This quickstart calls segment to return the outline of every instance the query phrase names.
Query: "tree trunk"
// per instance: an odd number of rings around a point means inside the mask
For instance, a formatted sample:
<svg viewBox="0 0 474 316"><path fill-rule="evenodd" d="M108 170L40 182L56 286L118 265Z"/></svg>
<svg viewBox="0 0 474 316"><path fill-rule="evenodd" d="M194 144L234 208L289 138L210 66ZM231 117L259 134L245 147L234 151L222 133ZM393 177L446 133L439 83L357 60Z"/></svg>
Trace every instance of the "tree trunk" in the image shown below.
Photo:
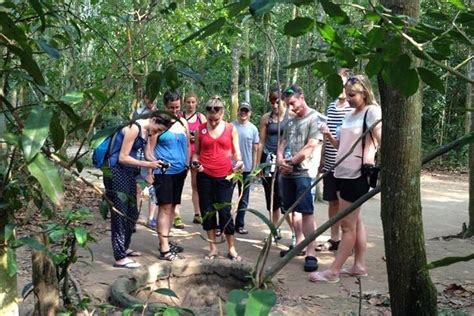
<svg viewBox="0 0 474 316"><path fill-rule="evenodd" d="M50 257L45 252L32 250L32 265L33 285L36 302L35 303L35 315L46 316L55 316L59 308L59 288L55 266ZM44 244L47 248L48 244L48 236L43 233L40 233L33 236L39 243Z"/></svg>
<svg viewBox="0 0 474 316"><path fill-rule="evenodd" d="M244 77L245 95L245 101L249 103L250 103L250 65L249 61L250 59L250 54L249 33L249 22L246 22L244 28L245 26L244 33L244 39L246 64L244 68L244 73L245 79Z"/></svg>
<svg viewBox="0 0 474 316"><path fill-rule="evenodd" d="M469 221L467 229L463 232L463 238L466 238L474 236L474 144L471 143L469 146ZM470 119L469 122L469 131L472 132L474 131L474 116L472 112L472 100L474 92L472 88L472 84L467 83L466 96L466 108L470 110L467 112ZM474 78L474 61L471 60L468 65L467 70L469 78ZM472 52L472 48L470 51Z"/></svg>
<svg viewBox="0 0 474 316"><path fill-rule="evenodd" d="M240 58L240 44L237 40L234 44L232 51L232 75L231 98L231 110L230 112L232 121L236 118L239 104L239 70L240 62L239 64Z"/></svg>
<svg viewBox="0 0 474 316"><path fill-rule="evenodd" d="M5 228L8 223L8 213L4 209L0 214L0 316L6 315L11 316L18 315L19 313L18 305L16 297L17 291L17 280L16 275L10 276L8 272L7 261L7 251L8 247L6 246L4 238L5 234ZM0 195L0 203L3 199ZM3 189L3 184L0 189L4 190ZM16 261L16 258L13 259Z"/></svg>
<svg viewBox="0 0 474 316"><path fill-rule="evenodd" d="M424 268L426 264L426 258L420 192L421 138L421 113L422 105L420 92L408 98L404 97L397 91L386 84L380 75L379 80L379 86L383 110L383 138L390 141L383 142L382 155L382 177L381 214L384 232L385 251L387 260L387 267L392 315L437 315L437 293L428 273ZM380 3L390 9L394 10L394 14L403 14L418 18L419 14L419 0L385 0Z"/></svg>
<svg viewBox="0 0 474 316"><path fill-rule="evenodd" d="M287 65L291 64L292 63L293 45L294 39L292 36L288 36L287 38L288 42L288 48ZM291 69L287 69L286 76L286 86L290 86L292 82L291 83L292 78L292 74L293 70ZM296 6L293 6L292 16L292 20L294 20L296 18L297 10Z"/></svg>

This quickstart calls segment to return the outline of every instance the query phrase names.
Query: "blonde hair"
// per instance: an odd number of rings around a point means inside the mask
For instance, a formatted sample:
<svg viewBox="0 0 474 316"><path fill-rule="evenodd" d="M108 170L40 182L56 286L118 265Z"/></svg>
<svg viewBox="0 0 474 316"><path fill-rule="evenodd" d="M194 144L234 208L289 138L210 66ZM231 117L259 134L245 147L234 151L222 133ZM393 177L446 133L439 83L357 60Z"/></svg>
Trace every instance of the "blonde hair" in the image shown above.
<svg viewBox="0 0 474 316"><path fill-rule="evenodd" d="M368 77L364 75L356 75L348 78L345 87L349 86L352 87L361 87L362 89L363 90L357 89L354 90L361 92L364 92L366 105L378 105L374 95L371 83Z"/></svg>
<svg viewBox="0 0 474 316"><path fill-rule="evenodd" d="M222 109L224 108L224 104L220 96L216 95L214 96L213 96L208 100L206 104L206 108L209 107L221 107Z"/></svg>
<svg viewBox="0 0 474 316"><path fill-rule="evenodd" d="M196 103L198 103L199 100L197 94L193 92L188 92L184 97L183 101L186 102L187 99L190 98L194 98L196 99Z"/></svg>

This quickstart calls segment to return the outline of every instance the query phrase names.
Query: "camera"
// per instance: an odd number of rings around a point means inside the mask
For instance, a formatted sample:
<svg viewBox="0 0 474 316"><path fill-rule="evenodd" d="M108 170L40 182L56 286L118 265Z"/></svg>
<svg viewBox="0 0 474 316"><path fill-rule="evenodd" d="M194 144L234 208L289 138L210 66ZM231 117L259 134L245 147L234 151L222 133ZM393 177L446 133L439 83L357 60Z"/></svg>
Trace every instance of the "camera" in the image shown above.
<svg viewBox="0 0 474 316"><path fill-rule="evenodd" d="M167 169L169 169L171 166L171 164L167 162L162 162L161 166L161 170L162 174L166 173Z"/></svg>
<svg viewBox="0 0 474 316"><path fill-rule="evenodd" d="M191 167L195 169L197 169L202 165L197 161L192 161L191 163Z"/></svg>
<svg viewBox="0 0 474 316"><path fill-rule="evenodd" d="M192 136L195 136L195 131L191 131L188 133Z"/></svg>
<svg viewBox="0 0 474 316"><path fill-rule="evenodd" d="M380 169L380 167L375 165L369 164L366 164L362 165L361 170L362 175L366 176L368 180L368 183L370 187L375 188L377 185L378 176Z"/></svg>

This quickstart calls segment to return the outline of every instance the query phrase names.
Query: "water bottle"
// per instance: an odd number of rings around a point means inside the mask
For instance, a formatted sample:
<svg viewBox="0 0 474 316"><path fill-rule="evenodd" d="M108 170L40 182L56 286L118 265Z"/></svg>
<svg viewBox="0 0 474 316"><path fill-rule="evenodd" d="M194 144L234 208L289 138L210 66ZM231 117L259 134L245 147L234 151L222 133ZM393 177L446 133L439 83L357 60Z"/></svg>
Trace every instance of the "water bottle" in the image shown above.
<svg viewBox="0 0 474 316"><path fill-rule="evenodd" d="M157 201L155 188L154 187L153 185L149 185L148 187L149 197L151 203L156 204Z"/></svg>
<svg viewBox="0 0 474 316"><path fill-rule="evenodd" d="M292 151L290 146L287 146L284 151L284 158L285 160L289 160L291 159L293 155L292 156Z"/></svg>

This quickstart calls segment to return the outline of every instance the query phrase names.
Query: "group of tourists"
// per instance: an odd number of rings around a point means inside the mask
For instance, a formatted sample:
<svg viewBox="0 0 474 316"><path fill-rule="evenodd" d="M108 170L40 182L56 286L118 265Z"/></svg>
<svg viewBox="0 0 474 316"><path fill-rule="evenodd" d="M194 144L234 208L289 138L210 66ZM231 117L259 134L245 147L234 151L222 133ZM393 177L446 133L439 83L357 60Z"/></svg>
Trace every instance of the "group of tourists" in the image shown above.
<svg viewBox="0 0 474 316"><path fill-rule="evenodd" d="M176 91L164 92L163 102L166 113L156 111L155 105L147 96L143 95L143 106L134 112L135 123L120 129L108 161L111 173L103 176L107 194L117 211L111 212L112 246L116 267L135 269L141 265L131 258L142 254L130 248L131 235L138 217L136 196L141 194L137 181L140 177L150 185L147 189L150 196L148 226L156 229L159 240L159 259L173 261L180 258L181 246L169 240L171 227L184 227L179 211L185 178L190 172L194 213L193 223L201 224L207 235L209 249L204 258L212 260L218 257L217 238L224 233L227 246L227 259L241 261L235 245L235 233L249 234L245 224L245 210L249 203L250 188L249 181L251 173L261 166L260 177L265 192L266 208L273 224L277 224L281 213L291 212L285 216L293 234L289 250L280 251L283 257L294 247L315 231L314 196L311 189L318 173L330 171L324 179L323 199L329 202L328 214L332 217L369 191L369 186L366 173L361 173L362 166L375 164L375 154L381 140L381 124L374 125L381 117L381 111L376 101L368 78L362 75L353 75L347 68L339 72L344 84L344 89L336 101L330 104L325 116L308 106L302 87L294 84L283 90L279 88L272 89L267 97L272 110L261 117L259 129L250 122L253 107L245 101L239 105L236 119L231 124L224 120L225 110L224 103L218 95L206 101L204 114L197 112L198 96L191 92L183 97ZM331 228L331 238L323 244L310 243L300 255L305 257L303 269L309 273L309 281L337 283L340 275L359 276L368 275L365 259L366 235L359 208ZM335 262L326 270L318 273L317 251L337 251ZM236 185L240 199L236 215L231 214L231 201ZM347 269L342 266L353 251L355 263ZM234 182L229 176L233 173L241 173L243 181ZM372 125L376 126L359 142L362 135ZM342 157L346 158L333 170L333 165ZM279 228L274 240L282 239ZM181 101L185 103L185 111L181 111Z"/></svg>

